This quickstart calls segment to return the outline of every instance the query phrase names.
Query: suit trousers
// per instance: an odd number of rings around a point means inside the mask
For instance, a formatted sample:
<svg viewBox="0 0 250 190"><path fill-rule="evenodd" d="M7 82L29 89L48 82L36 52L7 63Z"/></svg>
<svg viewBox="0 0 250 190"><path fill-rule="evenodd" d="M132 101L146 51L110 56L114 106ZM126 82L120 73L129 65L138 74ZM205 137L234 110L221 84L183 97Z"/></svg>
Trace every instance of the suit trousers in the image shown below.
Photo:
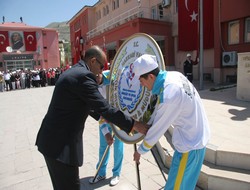
<svg viewBox="0 0 250 190"><path fill-rule="evenodd" d="M44 156L51 179L53 186L54 190L80 190L79 170L78 166L73 166L66 164L62 163L62 162L55 159Z"/></svg>

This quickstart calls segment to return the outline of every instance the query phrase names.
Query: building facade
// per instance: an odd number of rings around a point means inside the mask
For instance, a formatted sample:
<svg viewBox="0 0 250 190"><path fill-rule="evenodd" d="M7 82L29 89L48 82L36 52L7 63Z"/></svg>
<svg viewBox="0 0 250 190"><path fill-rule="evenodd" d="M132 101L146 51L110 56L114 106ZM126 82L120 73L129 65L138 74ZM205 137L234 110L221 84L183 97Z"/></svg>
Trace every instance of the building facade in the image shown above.
<svg viewBox="0 0 250 190"><path fill-rule="evenodd" d="M0 70L5 71L10 70L29 69L33 70L34 69L41 68L46 69L51 68L55 68L60 66L60 60L58 40L58 34L56 30L31 26L29 26L22 22L18 23L14 22L8 23L4 22L0 24Z"/></svg>
<svg viewBox="0 0 250 190"><path fill-rule="evenodd" d="M237 61L238 63L237 53L250 52L250 1L246 0L241 0L237 1L231 0L214 0L214 38L213 61L213 73L214 81L226 81L226 82L231 80L235 81L237 77Z"/></svg>
<svg viewBox="0 0 250 190"><path fill-rule="evenodd" d="M106 51L109 63L111 62L122 43L133 34L138 33L146 33L153 37L158 44L162 52L167 70L177 70L183 73L183 62L185 61L187 53L191 54L193 58L197 58L202 51L203 58L198 65L193 67L194 80L201 79L200 72L202 66L202 78L206 80L213 80L216 84L227 82L235 82L237 70L237 53L250 52L250 1L246 0L241 0L237 1L231 0L203 0L204 32L204 48L199 49L199 45L201 40L199 29L200 24L199 20L201 11L200 0L193 1L175 0L141 0L137 1L133 0L99 0L94 6L85 6L69 20L70 30L70 36L72 55L72 63L77 63L80 58L84 53L86 49L93 45L99 45ZM182 18L179 13L183 5L191 24L185 28L181 27ZM180 48L193 37L196 39L192 43L197 45L193 48ZM189 31L193 23L197 28L195 32ZM205 20L209 17L211 25L207 25ZM189 34L186 38L180 37L184 34ZM210 46L205 45L208 42Z"/></svg>

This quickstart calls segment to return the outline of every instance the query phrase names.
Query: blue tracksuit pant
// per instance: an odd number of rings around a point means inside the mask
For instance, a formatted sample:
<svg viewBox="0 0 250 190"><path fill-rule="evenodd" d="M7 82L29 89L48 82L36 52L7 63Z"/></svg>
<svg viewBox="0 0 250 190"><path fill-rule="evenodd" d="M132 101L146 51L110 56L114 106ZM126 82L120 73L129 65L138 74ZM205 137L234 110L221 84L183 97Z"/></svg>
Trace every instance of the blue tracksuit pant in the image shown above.
<svg viewBox="0 0 250 190"><path fill-rule="evenodd" d="M203 162L205 156L206 148L202 148L204 149L195 150L185 153L181 153L177 151L174 152L174 156L173 157L172 162L168 176L168 180L164 189L165 190L194 190L198 179Z"/></svg>
<svg viewBox="0 0 250 190"><path fill-rule="evenodd" d="M114 150L114 166L112 170L113 176L120 176L121 169L122 165L124 149L124 145L122 141L120 141L115 135L115 140L113 144ZM98 168L100 161L101 160L107 146L107 144L105 138L102 133L101 129L103 128L101 127L105 127L104 125L108 126L110 132L112 135L112 130L110 125L107 123L102 123L99 128L100 139L99 154L99 160L96 167ZM98 173L101 176L106 176L106 170L108 163L110 155L110 149L109 149L106 156L103 161L102 165Z"/></svg>

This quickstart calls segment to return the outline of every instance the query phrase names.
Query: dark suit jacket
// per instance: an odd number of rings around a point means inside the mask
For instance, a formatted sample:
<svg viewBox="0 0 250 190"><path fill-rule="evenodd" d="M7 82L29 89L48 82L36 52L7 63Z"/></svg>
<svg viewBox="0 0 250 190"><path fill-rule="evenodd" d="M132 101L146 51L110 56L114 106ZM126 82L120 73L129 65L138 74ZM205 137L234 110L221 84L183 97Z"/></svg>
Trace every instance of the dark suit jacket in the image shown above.
<svg viewBox="0 0 250 190"><path fill-rule="evenodd" d="M64 72L59 78L56 84L53 94L52 99L47 112L42 122L41 127L38 133L36 143L40 152L45 156L57 159L65 163L75 166L81 166L83 162L83 142L82 135L85 122L91 110L103 116L104 118L118 126L122 129L129 133L132 129L134 121L130 118L125 116L122 112L110 106L98 91L98 86L96 82L96 78L92 72L90 72L86 64L82 61L81 61L70 69ZM88 126L91 127L98 127L98 123L96 126Z"/></svg>
<svg viewBox="0 0 250 190"><path fill-rule="evenodd" d="M192 74L193 72L193 64L191 59L190 62L187 60L184 62L184 75L187 76L187 72L188 73Z"/></svg>

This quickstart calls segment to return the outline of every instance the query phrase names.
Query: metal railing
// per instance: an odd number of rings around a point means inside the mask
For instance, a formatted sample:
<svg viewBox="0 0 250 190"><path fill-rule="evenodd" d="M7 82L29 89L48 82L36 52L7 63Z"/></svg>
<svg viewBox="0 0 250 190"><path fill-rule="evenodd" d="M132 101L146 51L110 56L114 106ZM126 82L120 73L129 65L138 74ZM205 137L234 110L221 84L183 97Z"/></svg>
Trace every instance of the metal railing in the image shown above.
<svg viewBox="0 0 250 190"><path fill-rule="evenodd" d="M130 19L134 17L134 18L138 15L139 11L139 7L134 7L134 8L123 13L118 16L111 19L103 24L99 26L98 26L92 30L87 33L87 40L93 38L95 36L100 34L117 26L118 25L122 24L126 22Z"/></svg>
<svg viewBox="0 0 250 190"><path fill-rule="evenodd" d="M171 21L172 20L170 16L171 15L162 15L161 17L158 15L157 15L153 17L151 14L150 8L144 8L140 6L137 6L109 20L103 24L91 30L87 33L87 40L88 40L109 30L127 22L130 20L137 18L147 18L155 20L167 21Z"/></svg>

